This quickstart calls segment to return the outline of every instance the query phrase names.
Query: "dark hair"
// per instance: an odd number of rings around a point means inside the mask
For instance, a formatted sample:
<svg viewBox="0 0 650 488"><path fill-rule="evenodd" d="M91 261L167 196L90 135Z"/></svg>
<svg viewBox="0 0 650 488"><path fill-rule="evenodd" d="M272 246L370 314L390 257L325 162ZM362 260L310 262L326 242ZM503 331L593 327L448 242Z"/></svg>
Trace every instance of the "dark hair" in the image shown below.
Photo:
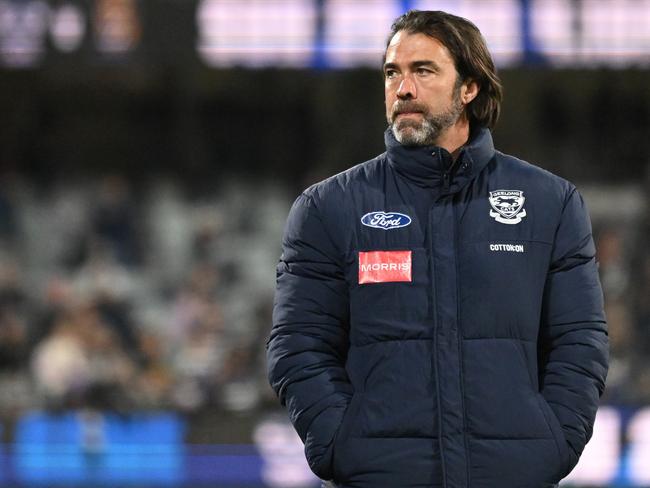
<svg viewBox="0 0 650 488"><path fill-rule="evenodd" d="M479 30L473 23L464 18L441 11L426 11L410 10L395 20L391 27L391 31L386 44L386 49L395 35L400 31L405 31L410 34L422 33L437 40L448 49L452 57L461 82L471 79L479 85L480 90L476 98L467 105L467 115L472 127L477 125L493 128L498 120L503 93L502 86L484 39Z"/></svg>

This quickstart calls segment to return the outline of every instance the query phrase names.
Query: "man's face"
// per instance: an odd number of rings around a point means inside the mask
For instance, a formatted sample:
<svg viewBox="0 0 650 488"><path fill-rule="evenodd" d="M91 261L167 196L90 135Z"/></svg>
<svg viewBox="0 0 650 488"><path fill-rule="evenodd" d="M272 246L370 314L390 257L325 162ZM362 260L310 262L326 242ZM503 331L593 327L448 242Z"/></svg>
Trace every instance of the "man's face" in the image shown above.
<svg viewBox="0 0 650 488"><path fill-rule="evenodd" d="M387 120L397 140L404 145L435 145L443 133L457 122L463 111L463 105L460 99L461 84L451 55L446 47L435 39L423 34L410 34L401 30L392 39L387 49L384 67L386 113Z"/></svg>

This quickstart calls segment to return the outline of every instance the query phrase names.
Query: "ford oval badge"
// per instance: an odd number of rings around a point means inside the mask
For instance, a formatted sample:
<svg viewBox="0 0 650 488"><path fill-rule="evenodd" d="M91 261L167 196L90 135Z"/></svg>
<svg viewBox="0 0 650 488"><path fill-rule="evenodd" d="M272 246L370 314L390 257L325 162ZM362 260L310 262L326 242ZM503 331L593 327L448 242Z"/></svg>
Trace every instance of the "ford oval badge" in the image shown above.
<svg viewBox="0 0 650 488"><path fill-rule="evenodd" d="M361 223L366 226L379 229L388 230L400 228L408 226L412 220L408 215L396 212L375 211L365 214L361 219Z"/></svg>

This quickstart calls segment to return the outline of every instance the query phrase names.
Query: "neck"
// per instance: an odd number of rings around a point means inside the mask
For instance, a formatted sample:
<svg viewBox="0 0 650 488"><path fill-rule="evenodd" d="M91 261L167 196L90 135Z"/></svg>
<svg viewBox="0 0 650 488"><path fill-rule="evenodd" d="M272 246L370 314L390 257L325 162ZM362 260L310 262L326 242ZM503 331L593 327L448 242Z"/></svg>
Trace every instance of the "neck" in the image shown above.
<svg viewBox="0 0 650 488"><path fill-rule="evenodd" d="M469 122L466 117L461 116L454 125L450 127L441 134L436 143L436 145L445 149L451 154L454 161L455 161L460 153L461 148L466 144L469 139L470 131L470 127Z"/></svg>

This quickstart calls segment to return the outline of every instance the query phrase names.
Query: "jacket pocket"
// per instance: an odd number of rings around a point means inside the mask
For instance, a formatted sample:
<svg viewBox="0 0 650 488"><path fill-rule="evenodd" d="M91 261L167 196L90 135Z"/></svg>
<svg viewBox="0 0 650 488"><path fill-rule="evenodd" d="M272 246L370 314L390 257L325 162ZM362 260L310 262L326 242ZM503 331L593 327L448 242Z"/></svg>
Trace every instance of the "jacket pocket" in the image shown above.
<svg viewBox="0 0 650 488"><path fill-rule="evenodd" d="M349 453L346 453L346 447L347 441L358 417L359 407L362 401L362 396L359 391L355 391L351 401L345 413L341 423L333 441L332 462L332 471L335 482L345 478L345 465L350 465Z"/></svg>
<svg viewBox="0 0 650 488"><path fill-rule="evenodd" d="M567 474L572 467L569 455L569 448L561 426L555 414L541 393L537 395L539 404L555 442L560 460L561 463L559 476L562 478Z"/></svg>

